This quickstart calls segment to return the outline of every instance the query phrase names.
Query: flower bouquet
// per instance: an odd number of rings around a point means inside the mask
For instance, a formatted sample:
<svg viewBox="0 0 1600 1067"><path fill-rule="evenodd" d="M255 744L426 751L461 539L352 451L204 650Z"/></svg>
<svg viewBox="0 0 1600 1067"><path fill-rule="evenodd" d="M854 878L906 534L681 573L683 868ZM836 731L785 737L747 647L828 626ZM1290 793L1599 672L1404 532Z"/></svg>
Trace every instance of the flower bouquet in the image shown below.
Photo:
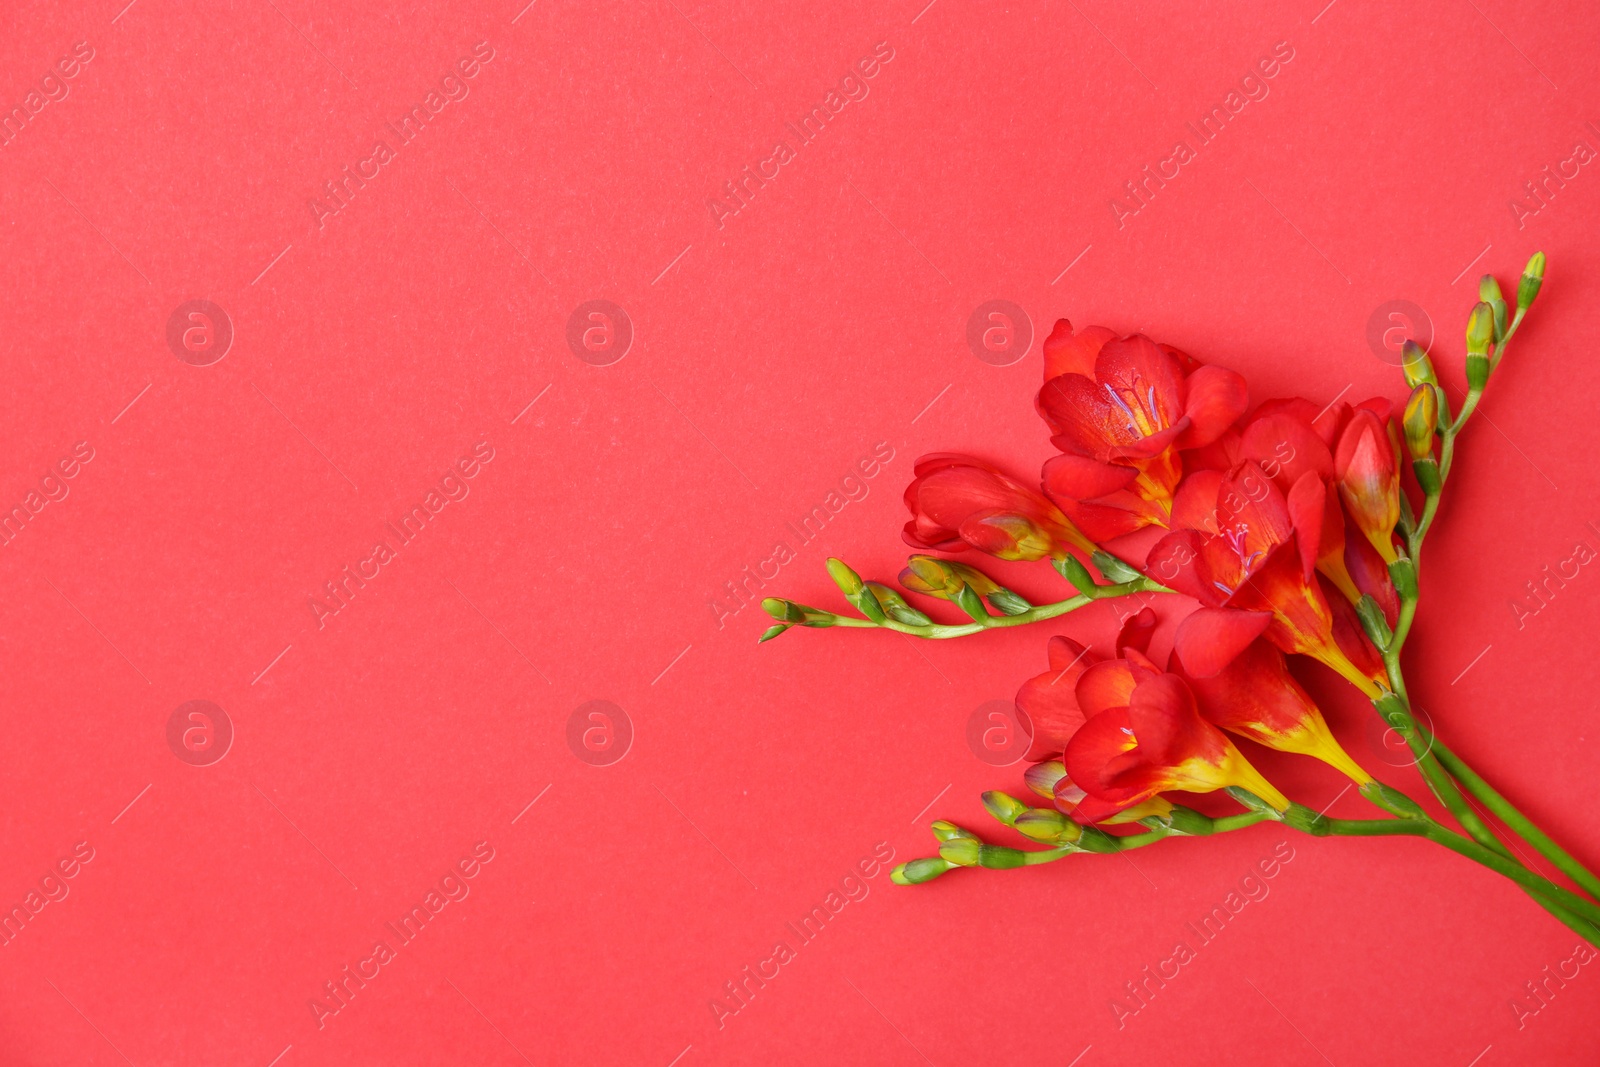
<svg viewBox="0 0 1600 1067"><path fill-rule="evenodd" d="M980 459L945 452L922 457L904 497L911 514L903 538L916 549L899 581L907 591L951 603L970 621L937 623L900 593L830 558L827 569L859 617L774 598L762 605L775 619L763 642L796 626L882 628L924 639L946 639L1056 618L1099 600L1122 599L1126 610L1110 657L1061 635L1048 641L1048 669L1022 683L1015 700L1032 734L1024 783L1044 804L992 790L982 800L995 819L1042 847L1021 849L993 843L946 820L932 823L939 854L901 864L891 875L898 885L925 884L957 868L1005 869L1049 863L1077 853L1123 853L1176 837L1218 835L1270 820L1312 835L1424 837L1512 879L1538 904L1593 945L1600 945L1600 879L1550 838L1418 721L1407 694L1401 658L1418 608L1421 553L1452 471L1455 447L1543 283L1545 256L1531 257L1509 306L1492 274L1483 277L1465 329L1465 391L1455 412L1427 352L1407 341L1401 366L1411 393L1400 412L1385 398L1321 404L1304 398L1270 399L1252 408L1243 376L1144 337L1059 321L1043 345L1044 381L1035 401L1057 451L1027 485ZM1427 785L1457 825L1434 817L1411 797L1367 773L1340 745L1316 704L1287 668L1289 655L1315 659L1355 687L1408 746ZM1289 798L1251 763L1237 740L1320 759L1348 777L1377 811L1372 819L1329 818ZM1055 603L1034 605L969 564L937 556L975 551L1009 561L1048 561L1075 593ZM1160 595L1186 597L1199 604L1176 627L1167 663L1149 654ZM1570 879L1573 889L1533 872L1466 799L1467 794ZM1172 794L1220 791L1239 803L1238 813L1212 817L1177 802ZM1402 485L1406 459L1415 484Z"/></svg>

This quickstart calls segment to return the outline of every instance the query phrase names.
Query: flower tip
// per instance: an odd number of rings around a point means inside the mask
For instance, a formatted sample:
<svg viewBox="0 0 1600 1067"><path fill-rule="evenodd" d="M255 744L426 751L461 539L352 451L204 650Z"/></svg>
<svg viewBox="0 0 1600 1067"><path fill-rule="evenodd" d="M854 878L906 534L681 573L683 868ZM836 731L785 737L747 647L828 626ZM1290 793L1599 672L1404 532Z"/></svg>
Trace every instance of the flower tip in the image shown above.
<svg viewBox="0 0 1600 1067"><path fill-rule="evenodd" d="M1533 254L1528 263L1519 282L1517 296L1517 305L1519 310L1525 310L1530 306L1540 290L1545 273L1546 255L1541 251Z"/></svg>
<svg viewBox="0 0 1600 1067"><path fill-rule="evenodd" d="M1480 300L1492 304L1496 301L1503 299L1502 293L1499 285L1493 274L1485 274L1480 278L1479 287Z"/></svg>
<svg viewBox="0 0 1600 1067"><path fill-rule="evenodd" d="M903 886L925 884L952 869L953 865L940 857L928 857L913 860L896 866L890 873L890 879L894 884Z"/></svg>
<svg viewBox="0 0 1600 1067"><path fill-rule="evenodd" d="M1473 308L1469 316L1466 331L1466 343L1469 356L1473 355L1486 356L1494 335L1494 310L1492 304L1481 300Z"/></svg>
<svg viewBox="0 0 1600 1067"><path fill-rule="evenodd" d="M826 567L831 577L846 596L853 596L859 594L863 588L863 582L857 573L840 559L830 556L826 561Z"/></svg>

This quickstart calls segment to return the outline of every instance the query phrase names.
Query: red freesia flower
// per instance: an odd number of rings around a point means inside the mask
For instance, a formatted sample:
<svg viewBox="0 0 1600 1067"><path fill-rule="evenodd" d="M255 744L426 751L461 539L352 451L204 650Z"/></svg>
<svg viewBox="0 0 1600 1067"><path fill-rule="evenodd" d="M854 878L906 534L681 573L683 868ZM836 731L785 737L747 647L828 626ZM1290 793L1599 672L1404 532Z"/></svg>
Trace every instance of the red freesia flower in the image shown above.
<svg viewBox="0 0 1600 1067"><path fill-rule="evenodd" d="M972 547L1003 559L1022 560L1065 557L1069 545L1089 555L1096 548L1050 500L979 459L948 453L936 453L919 458L904 498L913 518L905 525L903 537L913 547L953 552Z"/></svg>
<svg viewBox="0 0 1600 1067"><path fill-rule="evenodd" d="M1015 702L1027 717L1032 729L1032 742L1025 759L1036 762L1060 755L1073 735L1086 719L1077 701L1076 685L1084 671L1099 661L1086 647L1067 637L1055 636L1048 643L1049 670L1026 681L1018 691ZM1126 620L1115 642L1115 652L1120 658L1130 650L1140 653L1146 652L1157 622L1154 611L1146 607Z"/></svg>
<svg viewBox="0 0 1600 1067"><path fill-rule="evenodd" d="M1289 800L1262 776L1224 734L1200 716L1189 687L1176 675L1159 671L1144 657L1134 652L1128 659L1107 661L1087 670L1078 682L1079 701L1088 718L1066 747L1064 761L1069 779L1090 797L1124 808L1146 801L1165 790L1208 792L1231 786L1243 787L1279 811L1287 809ZM1072 814L1081 823L1093 814L1080 805Z"/></svg>
<svg viewBox="0 0 1600 1067"><path fill-rule="evenodd" d="M1044 345L1046 382L1037 397L1037 408L1053 433L1052 442L1063 454L1045 463L1044 490L1091 539L1101 542L1151 524L1167 526L1174 492L1183 473L1181 451L1214 443L1248 407L1247 386L1240 375L1219 367L1202 365L1182 352L1138 334L1119 338L1103 327L1089 327L1075 334L1068 320L1061 319Z"/></svg>
<svg viewBox="0 0 1600 1067"><path fill-rule="evenodd" d="M1283 653L1265 639L1257 639L1215 673L1201 678L1188 672L1181 656L1174 655L1172 669L1184 679L1195 696L1201 715L1214 725L1274 749L1308 755L1326 762L1362 786L1372 779L1338 744L1316 704L1288 671ZM1180 634L1189 623L1188 618L1179 627Z"/></svg>
<svg viewBox="0 0 1600 1067"><path fill-rule="evenodd" d="M1186 478L1173 504L1173 530L1153 547L1145 564L1146 573L1175 590L1197 599L1207 611L1185 625L1179 651L1191 674L1206 678L1216 673L1258 637L1264 635L1282 651L1310 655L1340 673L1370 697L1379 694L1377 680L1384 676L1382 663L1342 596L1329 602L1316 575L1326 493L1314 470L1303 472L1286 497L1257 463L1246 461L1230 474L1201 470Z"/></svg>

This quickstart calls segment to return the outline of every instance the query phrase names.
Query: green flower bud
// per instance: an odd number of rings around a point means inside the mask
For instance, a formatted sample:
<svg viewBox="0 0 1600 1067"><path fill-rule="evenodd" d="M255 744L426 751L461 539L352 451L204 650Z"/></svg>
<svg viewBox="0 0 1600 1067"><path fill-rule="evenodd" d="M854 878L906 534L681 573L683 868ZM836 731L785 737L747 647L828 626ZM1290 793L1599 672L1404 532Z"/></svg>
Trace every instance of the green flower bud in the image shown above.
<svg viewBox="0 0 1600 1067"><path fill-rule="evenodd" d="M892 883L899 885L916 885L928 882L953 869L954 865L941 858L934 857L916 859L899 865L892 870L890 876Z"/></svg>
<svg viewBox="0 0 1600 1067"><path fill-rule="evenodd" d="M1539 293L1545 273L1546 257L1543 252L1536 252L1530 259L1519 282L1517 297L1517 305L1520 311L1527 309Z"/></svg>
<svg viewBox="0 0 1600 1067"><path fill-rule="evenodd" d="M1393 635L1382 609L1372 596L1364 594L1356 604L1356 611L1363 628L1379 650L1387 649Z"/></svg>
<svg viewBox="0 0 1600 1067"><path fill-rule="evenodd" d="M977 841L977 835L966 829L946 820L937 820L930 825L930 829L937 840L941 842L963 839Z"/></svg>
<svg viewBox="0 0 1600 1067"><path fill-rule="evenodd" d="M857 573L842 561L836 558L831 557L826 560L826 567L830 575L843 593L848 597L860 593L863 587L863 582Z"/></svg>
<svg viewBox="0 0 1600 1067"><path fill-rule="evenodd" d="M1474 355L1486 356L1494 337L1494 314L1492 306L1484 301L1475 305L1470 313L1466 329L1466 345L1469 356Z"/></svg>
<svg viewBox="0 0 1600 1067"><path fill-rule="evenodd" d="M1502 292L1493 274L1485 274L1480 278L1479 291L1480 300L1489 303L1502 299Z"/></svg>
<svg viewBox="0 0 1600 1067"><path fill-rule="evenodd" d="M941 843L939 847L939 856L950 864L967 867L978 866L983 846L981 842L973 838L952 838Z"/></svg>
<svg viewBox="0 0 1600 1067"><path fill-rule="evenodd" d="M984 805L991 815L1004 825L1011 826L1016 822L1017 818L1029 811L1029 807L1004 792L996 791L985 791L981 798Z"/></svg>
<svg viewBox="0 0 1600 1067"><path fill-rule="evenodd" d="M1069 554L1059 559L1052 559L1052 566L1080 593L1087 596L1096 596L1097 583L1084 564L1075 557Z"/></svg>
<svg viewBox="0 0 1600 1067"><path fill-rule="evenodd" d="M1092 554L1091 559L1101 574L1114 583L1125 583L1140 579L1141 574L1123 561L1103 550L1098 550Z"/></svg>
<svg viewBox="0 0 1600 1067"><path fill-rule="evenodd" d="M1011 616L1025 614L1032 606L1027 600L1014 592L1004 588L1000 588L986 598L989 604L1004 615Z"/></svg>
<svg viewBox="0 0 1600 1067"><path fill-rule="evenodd" d="M1042 843L1055 845L1077 842L1083 833L1082 827L1056 809L1029 809L1026 814L1018 817L1014 825L1017 831L1032 840Z"/></svg>
<svg viewBox="0 0 1600 1067"><path fill-rule="evenodd" d="M1407 384L1413 387L1425 382L1437 386L1438 381L1433 365L1425 350L1413 340L1406 340L1402 350L1402 368Z"/></svg>
<svg viewBox="0 0 1600 1067"><path fill-rule="evenodd" d="M784 623L814 627L829 627L836 623L838 616L830 612L778 598L767 598L762 601L762 607L770 616Z"/></svg>
<svg viewBox="0 0 1600 1067"><path fill-rule="evenodd" d="M758 643L763 643L785 632L789 627L787 624L779 623L768 628L761 636L758 640Z"/></svg>
<svg viewBox="0 0 1600 1067"><path fill-rule="evenodd" d="M1434 439L1438 423L1438 393L1432 384L1423 383L1416 386L1404 409L1403 425L1406 442L1412 459L1421 459L1433 456Z"/></svg>
<svg viewBox="0 0 1600 1067"><path fill-rule="evenodd" d="M873 597L887 616L905 625L918 626L932 625L932 621L928 616L910 606L898 592L887 586L869 581L864 583L865 591Z"/></svg>

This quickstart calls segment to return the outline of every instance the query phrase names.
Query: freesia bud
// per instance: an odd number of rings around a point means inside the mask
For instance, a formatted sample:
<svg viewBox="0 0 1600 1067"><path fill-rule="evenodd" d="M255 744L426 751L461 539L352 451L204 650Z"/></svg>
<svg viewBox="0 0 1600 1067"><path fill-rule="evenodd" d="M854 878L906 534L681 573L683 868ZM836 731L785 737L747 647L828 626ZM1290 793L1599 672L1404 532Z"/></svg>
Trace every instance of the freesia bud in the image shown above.
<svg viewBox="0 0 1600 1067"><path fill-rule="evenodd" d="M1030 790L1048 799L1054 799L1057 782L1067 775L1064 762L1058 759L1035 764L1024 773L1024 781Z"/></svg>
<svg viewBox="0 0 1600 1067"><path fill-rule="evenodd" d="M941 842L945 842L962 839L974 841L978 840L977 835L957 825L946 820L937 820L930 824L930 829L937 840Z"/></svg>
<svg viewBox="0 0 1600 1067"><path fill-rule="evenodd" d="M900 582L908 589L941 599L956 600L963 589L969 589L981 597L986 597L1002 588L986 575L970 566L930 556L918 554L908 558L908 566L900 573Z"/></svg>
<svg viewBox="0 0 1600 1067"><path fill-rule="evenodd" d="M1400 517L1399 494L1400 473L1395 448L1383 421L1371 410L1359 408L1342 432L1335 455L1335 475L1349 517L1387 563L1396 558L1391 536Z"/></svg>
<svg viewBox="0 0 1600 1067"><path fill-rule="evenodd" d="M863 588L863 582L857 573L842 561L836 558L831 557L826 560L826 567L831 577L847 597L859 594Z"/></svg>
<svg viewBox="0 0 1600 1067"><path fill-rule="evenodd" d="M1546 255L1541 251L1534 254L1530 259L1519 282L1517 294L1517 305L1519 310L1525 310L1530 306L1540 291L1545 271Z"/></svg>
<svg viewBox="0 0 1600 1067"><path fill-rule="evenodd" d="M953 865L970 867L978 865L983 843L972 837L958 837L943 841L938 848L940 857Z"/></svg>
<svg viewBox="0 0 1600 1067"><path fill-rule="evenodd" d="M1414 387L1425 382L1436 386L1438 381L1433 365L1425 350L1413 340L1406 340L1402 350L1402 368L1407 384Z"/></svg>
<svg viewBox="0 0 1600 1067"><path fill-rule="evenodd" d="M1480 300L1492 304L1497 300L1503 299L1502 292L1493 274L1485 274L1480 278L1479 289Z"/></svg>
<svg viewBox="0 0 1600 1067"><path fill-rule="evenodd" d="M1049 844L1069 843L1078 841L1082 835L1082 826L1055 809L1030 809L1015 820L1014 826L1017 831L1032 840Z"/></svg>
<svg viewBox="0 0 1600 1067"><path fill-rule="evenodd" d="M1422 383L1415 388L1406 405L1403 418L1403 426L1408 449L1413 460L1419 460L1432 457L1435 434L1438 422L1438 405L1437 392L1431 384Z"/></svg>
<svg viewBox="0 0 1600 1067"><path fill-rule="evenodd" d="M1480 302L1475 305L1470 313L1466 329L1466 342L1468 354L1486 356L1494 334L1494 314L1492 305L1486 302Z"/></svg>
<svg viewBox="0 0 1600 1067"><path fill-rule="evenodd" d="M778 636L787 630L789 626L783 623L778 623L768 628L758 640L758 643L763 643Z"/></svg>
<svg viewBox="0 0 1600 1067"><path fill-rule="evenodd" d="M932 621L927 615L909 606L896 590L879 583L869 581L864 583L864 596L869 595L873 597L887 616L905 625L920 626L932 625Z"/></svg>
<svg viewBox="0 0 1600 1067"><path fill-rule="evenodd" d="M838 616L830 612L778 598L765 598L762 602L762 608L771 616L781 622L812 627L829 627L836 624Z"/></svg>
<svg viewBox="0 0 1600 1067"><path fill-rule="evenodd" d="M1029 811L1029 807L1004 792L991 790L983 793L981 798L984 805L991 815L1004 825L1012 826L1019 817Z"/></svg>
<svg viewBox="0 0 1600 1067"><path fill-rule="evenodd" d="M891 871L890 878L893 883L899 885L917 885L930 881L953 869L954 865L940 857L929 857L916 859L897 866Z"/></svg>

